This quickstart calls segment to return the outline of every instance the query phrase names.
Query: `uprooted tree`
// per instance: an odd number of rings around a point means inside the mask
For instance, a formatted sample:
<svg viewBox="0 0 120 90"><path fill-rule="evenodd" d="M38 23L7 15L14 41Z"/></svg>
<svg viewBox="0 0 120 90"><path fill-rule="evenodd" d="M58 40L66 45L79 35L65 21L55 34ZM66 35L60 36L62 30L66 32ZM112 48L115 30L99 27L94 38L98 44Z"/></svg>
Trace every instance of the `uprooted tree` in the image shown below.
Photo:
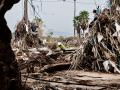
<svg viewBox="0 0 120 90"><path fill-rule="evenodd" d="M6 21L4 17L5 13L10 9L12 8L13 4L17 3L20 0L0 0L0 28L1 26L0 35L0 90L22 90L21 87L21 78L17 63L16 59L15 61L15 56L11 48L11 44L10 46L12 35L11 37L11 32L7 25Z"/></svg>
<svg viewBox="0 0 120 90"><path fill-rule="evenodd" d="M75 51L71 56L72 61L72 65L71 68L77 68L87 70L104 71L104 70L114 72L114 70L116 70L119 74L120 72L118 68L120 65L120 38L119 34L120 35L119 31L120 31L119 21L120 13L120 9L116 9L120 7L120 3L119 0L112 0L112 4L110 8L108 10L107 8L103 10L101 14L99 14L95 20L91 22L89 26L90 32L88 33L90 33L88 37L84 40L79 49L80 50ZM104 62L107 61L114 69L108 70L107 69L104 65Z"/></svg>

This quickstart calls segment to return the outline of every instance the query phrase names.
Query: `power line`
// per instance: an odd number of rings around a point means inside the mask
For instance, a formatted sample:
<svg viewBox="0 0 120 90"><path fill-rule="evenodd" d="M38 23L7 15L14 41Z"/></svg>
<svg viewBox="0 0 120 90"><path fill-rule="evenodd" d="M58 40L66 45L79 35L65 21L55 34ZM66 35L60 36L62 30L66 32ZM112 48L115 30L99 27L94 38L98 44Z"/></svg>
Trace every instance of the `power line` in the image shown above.
<svg viewBox="0 0 120 90"><path fill-rule="evenodd" d="M40 0L41 6L41 13L42 11L42 0Z"/></svg>
<svg viewBox="0 0 120 90"><path fill-rule="evenodd" d="M37 11L33 8L33 4L28 0L28 2L32 8L39 18L41 18L41 17ZM46 24L44 27L47 28Z"/></svg>
<svg viewBox="0 0 120 90"><path fill-rule="evenodd" d="M41 18L41 17L37 11L33 8L33 4L28 0L28 2L32 8L35 13L36 13L39 18Z"/></svg>
<svg viewBox="0 0 120 90"><path fill-rule="evenodd" d="M70 3L74 3L74 1L58 1L54 0L46 1L41 0L43 4L44 3L52 3L61 2ZM85 4L94 4L92 5L96 4L94 2L92 3L86 2L82 2L76 1L76 3ZM33 0L36 2L40 2L40 0ZM104 4L99 4L102 5L106 5Z"/></svg>

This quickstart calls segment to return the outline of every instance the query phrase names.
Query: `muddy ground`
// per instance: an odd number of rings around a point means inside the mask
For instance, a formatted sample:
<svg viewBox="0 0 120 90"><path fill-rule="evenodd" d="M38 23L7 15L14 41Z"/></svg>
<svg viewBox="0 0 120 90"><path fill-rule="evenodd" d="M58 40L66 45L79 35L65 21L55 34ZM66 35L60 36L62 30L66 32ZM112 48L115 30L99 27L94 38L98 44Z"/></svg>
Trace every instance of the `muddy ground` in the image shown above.
<svg viewBox="0 0 120 90"><path fill-rule="evenodd" d="M49 74L47 73L42 74L38 73L33 73L29 74L29 76L25 74L21 75L23 76L23 81L25 81L25 79L28 86L29 86L34 90L119 90L120 88L120 75L116 74L111 74L96 72L89 72L73 70L66 70L68 71L63 71ZM28 79L26 80L26 76L28 76Z"/></svg>

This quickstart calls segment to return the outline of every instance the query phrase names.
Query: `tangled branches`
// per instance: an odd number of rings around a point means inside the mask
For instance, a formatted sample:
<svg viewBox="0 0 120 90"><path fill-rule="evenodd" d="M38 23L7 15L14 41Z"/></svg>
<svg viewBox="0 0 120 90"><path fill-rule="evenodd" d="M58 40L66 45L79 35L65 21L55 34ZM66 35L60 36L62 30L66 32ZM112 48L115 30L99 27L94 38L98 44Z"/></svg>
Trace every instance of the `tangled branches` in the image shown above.
<svg viewBox="0 0 120 90"><path fill-rule="evenodd" d="M36 32L32 32L33 26L32 27L33 24L29 22L28 26L25 24L24 19L22 21L18 23L17 28L15 32L15 39L13 45L13 46L17 46L20 50L22 49L23 50L27 50L25 49L31 48L40 47L42 42L41 41L39 37L38 38L38 33Z"/></svg>
<svg viewBox="0 0 120 90"><path fill-rule="evenodd" d="M106 13L104 12L98 16L97 20L92 23L92 27L90 27L90 36L86 39L84 40L79 49L80 50L75 51L71 56L72 62L72 67L70 68L79 69L89 70L100 71L105 71L104 67L105 68L103 63L107 60L110 62L112 67L117 68L115 69L119 72L116 65L115 64L119 65L118 64L119 59L120 51L119 53L120 49L119 32L117 32L118 30L118 26L119 26L115 18L114 18L110 16L106 15ZM119 33L116 35L114 34ZM114 70L111 71L114 72Z"/></svg>

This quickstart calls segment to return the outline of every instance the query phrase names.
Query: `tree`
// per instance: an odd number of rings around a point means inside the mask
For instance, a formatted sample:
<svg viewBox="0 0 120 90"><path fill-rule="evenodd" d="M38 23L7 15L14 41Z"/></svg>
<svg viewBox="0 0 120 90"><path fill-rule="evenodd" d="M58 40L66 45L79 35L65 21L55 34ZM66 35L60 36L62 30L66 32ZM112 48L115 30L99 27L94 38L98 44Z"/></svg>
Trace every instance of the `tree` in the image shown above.
<svg viewBox="0 0 120 90"><path fill-rule="evenodd" d="M51 42L52 42L52 40L53 32L49 32L47 38L48 41Z"/></svg>
<svg viewBox="0 0 120 90"><path fill-rule="evenodd" d="M62 41L63 41L65 37L63 36L59 36L59 40Z"/></svg>
<svg viewBox="0 0 120 90"><path fill-rule="evenodd" d="M89 15L88 11L81 11L79 15L74 18L75 26L75 28L77 31L78 36L80 37L80 32L81 28L83 31L87 29L88 25Z"/></svg>
<svg viewBox="0 0 120 90"><path fill-rule="evenodd" d="M75 23L74 27L75 25L75 30L76 30L79 37L80 37L80 28L81 30L80 23L80 18L81 17L77 16L75 17L74 18L74 25Z"/></svg>
<svg viewBox="0 0 120 90"><path fill-rule="evenodd" d="M84 11L80 12L80 22L81 20L80 24L82 25L80 25L82 30L83 30L83 31L87 29L88 26L89 14L87 11Z"/></svg>
<svg viewBox="0 0 120 90"><path fill-rule="evenodd" d="M50 32L49 35L52 36L53 34L53 32Z"/></svg>
<svg viewBox="0 0 120 90"><path fill-rule="evenodd" d="M42 19L38 17L36 17L32 20L34 21L43 23Z"/></svg>
<svg viewBox="0 0 120 90"><path fill-rule="evenodd" d="M11 39L12 37L11 32L7 25L6 21L4 17L5 13L13 6L13 4L17 3L20 0L1 0L0 3L0 28L1 26L0 35L0 90L22 90L21 87L21 78L18 67L17 62L15 59L15 56L12 50L11 45Z"/></svg>

